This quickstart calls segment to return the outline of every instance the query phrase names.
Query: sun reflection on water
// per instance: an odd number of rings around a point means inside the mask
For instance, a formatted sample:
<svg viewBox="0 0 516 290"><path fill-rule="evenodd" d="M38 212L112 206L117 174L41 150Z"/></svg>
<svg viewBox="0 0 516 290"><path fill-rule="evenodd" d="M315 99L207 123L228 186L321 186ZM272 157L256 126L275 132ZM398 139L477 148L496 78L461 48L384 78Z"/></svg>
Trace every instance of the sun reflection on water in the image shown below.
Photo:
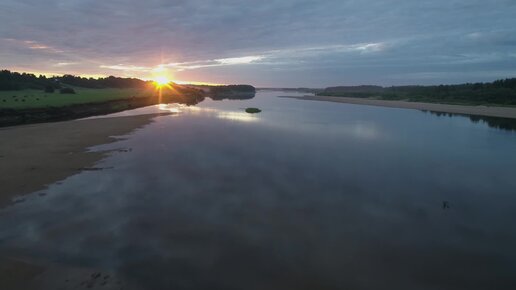
<svg viewBox="0 0 516 290"><path fill-rule="evenodd" d="M249 114L244 112L228 112L222 111L218 113L217 117L221 119L225 119L230 120L245 122L254 122L259 120L259 118L254 115Z"/></svg>
<svg viewBox="0 0 516 290"><path fill-rule="evenodd" d="M212 108L205 108L193 106L189 106L181 104L160 104L156 106L158 106L159 110L167 111L174 113L186 113L194 115L202 115L228 120L244 122L255 122L260 120L260 118L256 116L256 114L253 115L245 112L227 111L220 110Z"/></svg>
<svg viewBox="0 0 516 290"><path fill-rule="evenodd" d="M159 104L155 106L157 106L159 110L163 111L167 111L173 113L181 113L181 111L179 107L172 106L169 104Z"/></svg>

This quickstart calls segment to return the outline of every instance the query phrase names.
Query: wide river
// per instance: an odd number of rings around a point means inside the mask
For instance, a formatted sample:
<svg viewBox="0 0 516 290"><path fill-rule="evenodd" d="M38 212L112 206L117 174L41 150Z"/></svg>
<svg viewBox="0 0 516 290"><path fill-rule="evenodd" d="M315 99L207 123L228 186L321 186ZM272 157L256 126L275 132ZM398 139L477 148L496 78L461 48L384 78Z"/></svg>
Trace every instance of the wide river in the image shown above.
<svg viewBox="0 0 516 290"><path fill-rule="evenodd" d="M85 171L52 185L46 190L28 195L25 201L0 210L0 250L64 268L87 268L116 276L128 286L123 289L397 289L516 289L516 131L495 128L482 121L475 122L464 116L443 116L412 110L279 98L298 94L290 92L259 91L253 100L206 101L191 107L172 105L139 109L118 114L123 115L169 110L175 114L157 117L154 122L113 143L95 147L90 150L117 150L95 166L105 170ZM245 114L245 107L257 107L263 110L260 114Z"/></svg>

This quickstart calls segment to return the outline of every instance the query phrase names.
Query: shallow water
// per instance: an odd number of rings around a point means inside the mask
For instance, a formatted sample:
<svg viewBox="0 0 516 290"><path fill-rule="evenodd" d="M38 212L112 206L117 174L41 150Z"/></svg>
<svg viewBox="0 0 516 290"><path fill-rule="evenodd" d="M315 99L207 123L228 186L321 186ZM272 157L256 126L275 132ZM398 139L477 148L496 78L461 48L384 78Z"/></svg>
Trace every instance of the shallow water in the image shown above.
<svg viewBox="0 0 516 290"><path fill-rule="evenodd" d="M174 111L174 115L157 117L154 123L136 131L125 140L96 147L92 150L122 149L96 165L106 170L83 172L52 186L47 190L27 196L24 202L0 210L0 255L15 254L70 267L87 267L115 273L130 283L146 289L513 289L516 284L516 177L516 131L496 129L462 116L441 117L419 111L279 98L293 93L259 92L254 99L242 101L205 101L194 107L173 105L138 109L116 115L139 114L165 110ZM263 113L251 115L244 112L245 107L259 107Z"/></svg>

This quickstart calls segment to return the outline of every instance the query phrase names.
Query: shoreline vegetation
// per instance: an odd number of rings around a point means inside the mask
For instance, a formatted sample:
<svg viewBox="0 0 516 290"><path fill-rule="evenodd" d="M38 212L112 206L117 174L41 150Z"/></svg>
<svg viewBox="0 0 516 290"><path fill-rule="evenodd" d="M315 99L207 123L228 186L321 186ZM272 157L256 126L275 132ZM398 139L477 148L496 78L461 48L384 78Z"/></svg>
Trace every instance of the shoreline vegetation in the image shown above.
<svg viewBox="0 0 516 290"><path fill-rule="evenodd" d="M386 87L366 85L362 86L345 86L331 87L315 92L315 95L329 97L342 97L364 99L370 99L390 101L401 101L427 103L435 103L453 105L480 106L503 106L516 107L516 77L509 79L503 79L488 83L470 83L454 85L422 86L396 86Z"/></svg>
<svg viewBox="0 0 516 290"><path fill-rule="evenodd" d="M308 100L332 102L353 104L396 108L413 109L424 111L447 113L454 114L480 116L516 119L516 107L484 106L462 105L455 105L435 103L429 103L405 101L383 100L367 98L344 97L324 96L317 95L315 96L310 96L296 97L284 96L287 98L293 98L303 100Z"/></svg>
<svg viewBox="0 0 516 290"><path fill-rule="evenodd" d="M131 109L164 103L180 103L188 105L195 105L208 97L214 100L233 99L249 99L255 97L255 87L248 85L209 86L195 85L182 85L171 83L158 88L153 82L130 78L109 77L96 79L79 77L70 75L48 78L31 74L4 71L0 71L0 127L25 124L69 120L113 113Z"/></svg>
<svg viewBox="0 0 516 290"><path fill-rule="evenodd" d="M494 128L512 131L516 131L516 107L500 107L453 105L433 103L426 103L403 101L390 101L373 99L323 96L305 96L301 97L287 96L281 96L284 98L290 98L302 100L320 101L342 103L361 105L375 106L405 109L412 109L430 113L437 116L464 116L469 118L472 122L476 123L481 121Z"/></svg>
<svg viewBox="0 0 516 290"><path fill-rule="evenodd" d="M468 117L474 122L484 121L492 127L509 130L516 130L516 78L510 78L487 83L471 83L455 85L423 86L398 86L386 87L366 85L360 86L346 86L330 87L323 89L309 89L305 88L291 89L280 89L285 92L294 91L315 94L302 97L288 97L299 99L376 106L410 109L415 109L441 116L463 115ZM260 90L270 90L268 87Z"/></svg>
<svg viewBox="0 0 516 290"><path fill-rule="evenodd" d="M516 119L516 78L509 78L487 83L471 83L452 85L422 86L396 86L386 87L370 85L354 86L344 86L330 87L323 89L297 88L285 88L279 89L286 92L293 91L315 94L314 96L292 97L299 99L324 101L355 104L400 108L415 109L425 111L464 115ZM260 88L260 90L272 90L269 88Z"/></svg>

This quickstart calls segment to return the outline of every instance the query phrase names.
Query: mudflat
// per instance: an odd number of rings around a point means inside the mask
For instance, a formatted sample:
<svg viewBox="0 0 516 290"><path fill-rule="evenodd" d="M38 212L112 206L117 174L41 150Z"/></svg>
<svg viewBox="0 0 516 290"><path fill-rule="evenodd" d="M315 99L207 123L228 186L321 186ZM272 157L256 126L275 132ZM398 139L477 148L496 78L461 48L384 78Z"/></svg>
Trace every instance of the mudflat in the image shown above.
<svg viewBox="0 0 516 290"><path fill-rule="evenodd" d="M108 152L89 152L87 148L97 145L113 142L117 140L116 136L123 136L149 123L160 114L148 114L136 116L92 119L28 125L0 128L0 207L10 204L16 196L26 194L43 189L48 185L91 167Z"/></svg>
<svg viewBox="0 0 516 290"><path fill-rule="evenodd" d="M458 114L462 114L505 118L512 118L516 119L516 107L477 106L443 104L402 101L397 101L381 100L365 98L339 97L327 96L305 96L301 97L289 97L304 100L309 100L333 102L355 104L387 107L413 109Z"/></svg>

